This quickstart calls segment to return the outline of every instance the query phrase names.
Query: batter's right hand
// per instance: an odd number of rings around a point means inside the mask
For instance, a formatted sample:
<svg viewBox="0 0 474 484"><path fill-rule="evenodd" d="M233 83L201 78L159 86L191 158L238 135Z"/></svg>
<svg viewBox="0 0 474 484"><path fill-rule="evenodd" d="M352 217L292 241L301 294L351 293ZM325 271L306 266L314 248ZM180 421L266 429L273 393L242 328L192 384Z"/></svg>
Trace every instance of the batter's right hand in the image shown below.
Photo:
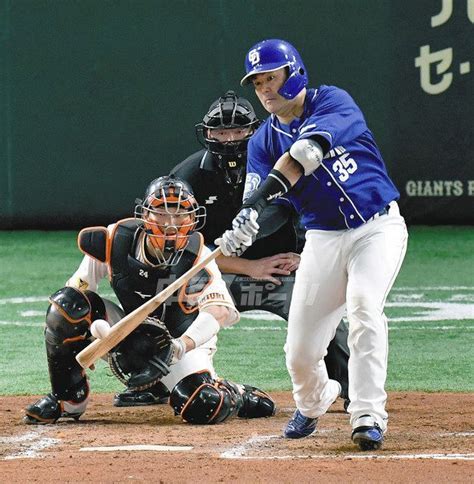
<svg viewBox="0 0 474 484"><path fill-rule="evenodd" d="M215 244L220 247L223 255L228 256L240 256L246 249L252 245L260 228L257 222L258 215L257 211L252 208L247 207L242 209L232 222L232 230L227 230L222 236L222 237L215 240Z"/></svg>

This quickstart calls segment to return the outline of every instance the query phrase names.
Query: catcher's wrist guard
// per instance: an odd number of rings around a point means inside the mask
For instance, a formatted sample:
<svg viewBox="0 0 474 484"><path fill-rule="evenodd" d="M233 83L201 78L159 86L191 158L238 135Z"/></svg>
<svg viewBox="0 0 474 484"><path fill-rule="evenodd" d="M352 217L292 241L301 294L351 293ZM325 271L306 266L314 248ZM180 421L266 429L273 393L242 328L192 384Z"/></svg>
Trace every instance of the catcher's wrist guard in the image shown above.
<svg viewBox="0 0 474 484"><path fill-rule="evenodd" d="M196 348L207 342L219 332L220 328L220 324L212 314L206 311L200 311L200 313L188 328L183 335L188 337L194 341Z"/></svg>
<svg viewBox="0 0 474 484"><path fill-rule="evenodd" d="M175 354L178 349L164 323L156 319L148 318L108 354L108 359L111 370L117 378L131 390L144 390L154 385L170 372L170 365L177 361Z"/></svg>
<svg viewBox="0 0 474 484"><path fill-rule="evenodd" d="M173 353L172 358L170 362L171 365L176 363L183 358L186 352L186 344L181 338L171 339L171 344L173 348Z"/></svg>

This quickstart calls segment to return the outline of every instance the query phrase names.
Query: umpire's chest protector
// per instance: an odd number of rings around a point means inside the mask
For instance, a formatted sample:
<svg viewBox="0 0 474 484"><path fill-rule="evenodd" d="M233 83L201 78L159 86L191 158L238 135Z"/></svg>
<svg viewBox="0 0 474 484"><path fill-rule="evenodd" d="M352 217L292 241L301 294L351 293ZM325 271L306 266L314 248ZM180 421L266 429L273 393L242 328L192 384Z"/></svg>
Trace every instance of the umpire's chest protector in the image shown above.
<svg viewBox="0 0 474 484"><path fill-rule="evenodd" d="M137 260L134 256L141 229L135 220L126 220L118 222L112 235L109 262L111 278L111 285L120 303L127 314L143 304L162 290L192 267L196 261L203 245L202 236L197 233L191 234L188 244L178 264L165 270L145 264ZM151 314L162 320L168 319L165 314L171 312L181 320L191 312L184 302L185 295L189 295L189 291L185 288L170 298L166 304L166 312L163 305ZM204 278L204 286L209 282L209 278ZM179 324L183 321L175 321L173 325ZM168 329L173 333L172 328ZM183 317L179 317L181 312Z"/></svg>

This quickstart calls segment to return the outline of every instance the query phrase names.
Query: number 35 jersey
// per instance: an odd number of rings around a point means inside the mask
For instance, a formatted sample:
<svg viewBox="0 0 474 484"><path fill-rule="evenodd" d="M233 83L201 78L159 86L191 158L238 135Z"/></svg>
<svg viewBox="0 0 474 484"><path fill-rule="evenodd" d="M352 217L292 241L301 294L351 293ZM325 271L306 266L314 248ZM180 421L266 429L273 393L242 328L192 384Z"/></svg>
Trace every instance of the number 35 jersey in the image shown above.
<svg viewBox="0 0 474 484"><path fill-rule="evenodd" d="M297 183L283 198L294 206L301 216L305 229L338 230L358 227L387 206L390 202L399 198L399 193L388 175L383 159L372 134L368 128L361 110L347 92L337 87L324 85L316 89L308 89L304 105L304 111L301 117L293 120L289 125L282 124L275 115L270 115L249 142L245 199L266 178L278 159L299 139L315 139L323 148L325 155L321 165L310 175L301 177Z"/></svg>

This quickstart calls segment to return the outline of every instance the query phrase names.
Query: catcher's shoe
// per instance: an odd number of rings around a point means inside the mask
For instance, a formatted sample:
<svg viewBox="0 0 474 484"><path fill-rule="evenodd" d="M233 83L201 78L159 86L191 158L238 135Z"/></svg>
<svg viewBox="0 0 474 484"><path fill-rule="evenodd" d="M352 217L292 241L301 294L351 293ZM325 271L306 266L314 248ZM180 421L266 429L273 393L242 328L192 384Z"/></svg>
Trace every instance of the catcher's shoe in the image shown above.
<svg viewBox="0 0 474 484"><path fill-rule="evenodd" d="M52 394L49 394L32 404L26 407L25 411L25 415L23 419L24 423L29 424L50 424L54 423L60 418L71 418L78 420L85 411L88 403L88 397L81 402L77 403L76 402L59 400Z"/></svg>
<svg viewBox="0 0 474 484"><path fill-rule="evenodd" d="M159 382L146 390L138 391L127 389L120 393L115 394L113 402L113 406L120 407L143 406L162 404L167 404L169 400L169 392L165 385L161 382Z"/></svg>
<svg viewBox="0 0 474 484"><path fill-rule="evenodd" d="M255 387L247 385L239 385L243 387L242 400L242 405L237 415L242 418L252 418L269 417L274 415L276 410L275 404L269 395L265 392Z"/></svg>
<svg viewBox="0 0 474 484"><path fill-rule="evenodd" d="M308 436L315 432L318 420L318 418L314 418L306 417L301 414L299 410L296 410L292 418L288 423L282 435L286 438L295 439L303 438Z"/></svg>
<svg viewBox="0 0 474 484"><path fill-rule="evenodd" d="M362 451L376 450L381 448L384 440L383 433L380 427L376 422L374 418L369 415L363 415L356 420L357 427L353 428L352 437L352 441L357 444Z"/></svg>

